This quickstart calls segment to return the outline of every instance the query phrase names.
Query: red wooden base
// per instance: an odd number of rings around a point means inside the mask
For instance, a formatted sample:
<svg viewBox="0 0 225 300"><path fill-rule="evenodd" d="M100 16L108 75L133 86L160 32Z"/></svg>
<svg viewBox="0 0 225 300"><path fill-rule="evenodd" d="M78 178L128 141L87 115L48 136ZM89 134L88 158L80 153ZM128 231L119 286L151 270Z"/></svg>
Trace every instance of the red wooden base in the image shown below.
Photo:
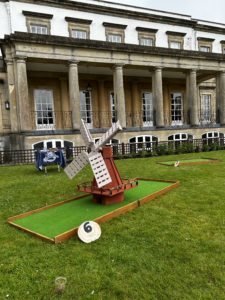
<svg viewBox="0 0 225 300"><path fill-rule="evenodd" d="M94 178L91 184L87 183L82 184L78 185L78 190L84 192L93 194L93 202L107 205L120 202L124 200L124 190L136 187L138 184L137 180L122 180L117 169L113 159L112 151L111 147L104 147L102 150L102 155L112 180L113 181L101 188L98 188L97 184Z"/></svg>
<svg viewBox="0 0 225 300"><path fill-rule="evenodd" d="M120 192L122 193L118 193L112 196L108 196L100 195L93 194L93 202L105 205L108 205L116 203L123 201L125 196L124 197L124 192Z"/></svg>

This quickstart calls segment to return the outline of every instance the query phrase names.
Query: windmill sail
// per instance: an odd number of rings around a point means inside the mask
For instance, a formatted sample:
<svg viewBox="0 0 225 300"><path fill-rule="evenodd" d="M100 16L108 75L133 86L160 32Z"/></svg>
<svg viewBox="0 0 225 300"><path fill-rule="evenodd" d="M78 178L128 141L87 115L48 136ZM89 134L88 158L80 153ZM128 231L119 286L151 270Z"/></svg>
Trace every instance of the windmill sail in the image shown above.
<svg viewBox="0 0 225 300"><path fill-rule="evenodd" d="M117 132L122 130L122 128L118 120L115 124L114 122L112 126L106 133L105 132L99 140L100 141L96 142L95 146L95 150L98 150L109 142L110 140Z"/></svg>
<svg viewBox="0 0 225 300"><path fill-rule="evenodd" d="M81 123L80 128L81 134L85 143L88 148L92 148L94 144L94 140L93 140L89 131L83 119L81 119Z"/></svg>
<svg viewBox="0 0 225 300"><path fill-rule="evenodd" d="M98 188L100 188L111 182L112 180L110 176L107 168L101 153L96 152L92 152L88 155L89 157L89 161L93 172L98 186Z"/></svg>
<svg viewBox="0 0 225 300"><path fill-rule="evenodd" d="M68 177L71 179L83 169L89 162L88 154L84 151L83 151L67 166L64 170Z"/></svg>

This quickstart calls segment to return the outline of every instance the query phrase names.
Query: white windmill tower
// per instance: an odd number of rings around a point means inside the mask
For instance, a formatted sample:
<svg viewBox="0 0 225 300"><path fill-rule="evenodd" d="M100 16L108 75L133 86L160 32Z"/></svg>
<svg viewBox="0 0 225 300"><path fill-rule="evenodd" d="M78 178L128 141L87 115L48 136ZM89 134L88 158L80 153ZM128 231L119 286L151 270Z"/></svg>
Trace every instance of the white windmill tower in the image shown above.
<svg viewBox="0 0 225 300"><path fill-rule="evenodd" d="M113 124L111 128L95 143L84 121L81 118L81 134L88 149L88 151L83 151L64 169L69 178L71 179L75 176L89 163L90 163L94 176L93 182L89 183L85 183L78 185L78 190L86 192L93 194L93 201L104 204L109 204L122 201L124 198L124 190L134 187L138 184L137 180L122 180L119 174L113 159L112 155L112 151L111 147L106 147L106 144L115 136L117 132L123 130L118 121Z"/></svg>

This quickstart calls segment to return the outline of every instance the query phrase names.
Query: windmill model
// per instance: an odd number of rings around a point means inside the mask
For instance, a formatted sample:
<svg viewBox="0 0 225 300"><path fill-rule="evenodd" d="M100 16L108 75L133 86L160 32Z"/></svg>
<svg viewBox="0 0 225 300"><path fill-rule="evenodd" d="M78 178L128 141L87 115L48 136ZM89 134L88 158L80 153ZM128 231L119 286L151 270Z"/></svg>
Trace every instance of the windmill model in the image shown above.
<svg viewBox="0 0 225 300"><path fill-rule="evenodd" d="M71 180L79 172L89 163L90 163L94 176L93 182L89 183L85 183L78 185L78 190L81 191L93 194L93 201L97 203L106 204L106 205L115 203L120 202L124 200L124 190L126 190L137 186L138 184L137 180L133 179L129 180L122 180L114 162L112 152L112 148L105 145L110 141L110 140L118 131L122 130L119 121L113 124L111 128L95 143L84 121L81 119L81 134L88 149L88 152L84 151L79 154L65 169L67 175Z"/></svg>

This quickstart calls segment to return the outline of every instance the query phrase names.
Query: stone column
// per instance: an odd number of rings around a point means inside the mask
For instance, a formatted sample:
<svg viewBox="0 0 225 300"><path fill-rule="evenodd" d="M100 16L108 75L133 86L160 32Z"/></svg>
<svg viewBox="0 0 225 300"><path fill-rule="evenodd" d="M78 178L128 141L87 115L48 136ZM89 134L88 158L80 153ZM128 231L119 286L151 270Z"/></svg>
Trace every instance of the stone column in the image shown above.
<svg viewBox="0 0 225 300"><path fill-rule="evenodd" d="M79 86L78 67L78 62L76 61L70 61L69 64L69 94L70 104L72 123L72 128L76 130L80 129L80 121L81 117L80 110L80 93Z"/></svg>
<svg viewBox="0 0 225 300"><path fill-rule="evenodd" d="M7 68L8 87L9 98L10 106L10 119L11 129L11 133L15 133L19 131L18 119L17 110L17 103L15 89L15 83L14 68L13 61L11 60L6 60Z"/></svg>
<svg viewBox="0 0 225 300"><path fill-rule="evenodd" d="M124 129L126 126L126 118L125 99L124 91L123 78L123 66L121 65L115 65L114 68L114 74L113 72L114 78L114 95L116 108L117 114L117 118L120 122L121 125Z"/></svg>
<svg viewBox="0 0 225 300"><path fill-rule="evenodd" d="M199 124L198 106L197 99L197 83L196 74L196 70L190 70L189 77L189 92L188 90L190 109L190 124L193 126L198 126Z"/></svg>
<svg viewBox="0 0 225 300"><path fill-rule="evenodd" d="M98 85L99 107L98 109L99 113L99 126L100 128L104 128L108 127L111 123L110 120L110 116L106 101L105 97L105 93L104 80L100 80L98 81Z"/></svg>
<svg viewBox="0 0 225 300"><path fill-rule="evenodd" d="M17 106L19 114L20 126L21 132L31 130L32 126L31 121L31 115L29 99L28 88L27 74L26 65L26 58L24 57L16 57L17 74L17 88L18 106Z"/></svg>
<svg viewBox="0 0 225 300"><path fill-rule="evenodd" d="M164 115L163 100L163 96L162 77L162 69L160 68L156 68L154 72L153 86L154 104L155 109L156 113L156 118L155 123L156 121L156 127L164 127Z"/></svg>
<svg viewBox="0 0 225 300"><path fill-rule="evenodd" d="M225 71L222 71L220 74L220 123L221 125L225 125Z"/></svg>
<svg viewBox="0 0 225 300"><path fill-rule="evenodd" d="M137 82L132 82L132 124L134 127L138 127L141 126L142 122L141 109L140 97L138 89L138 85Z"/></svg>

